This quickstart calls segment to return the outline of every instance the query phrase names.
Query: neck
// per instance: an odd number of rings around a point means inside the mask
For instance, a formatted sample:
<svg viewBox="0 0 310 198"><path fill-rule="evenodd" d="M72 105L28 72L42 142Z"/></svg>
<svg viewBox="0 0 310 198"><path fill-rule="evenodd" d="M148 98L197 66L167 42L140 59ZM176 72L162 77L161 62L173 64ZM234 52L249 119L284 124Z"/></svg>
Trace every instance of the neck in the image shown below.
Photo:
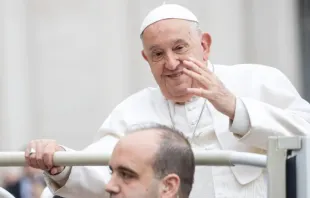
<svg viewBox="0 0 310 198"><path fill-rule="evenodd" d="M172 102L178 105L185 105L185 103L193 101L197 99L199 97L195 96L192 96L192 97L184 101L176 101L172 100Z"/></svg>

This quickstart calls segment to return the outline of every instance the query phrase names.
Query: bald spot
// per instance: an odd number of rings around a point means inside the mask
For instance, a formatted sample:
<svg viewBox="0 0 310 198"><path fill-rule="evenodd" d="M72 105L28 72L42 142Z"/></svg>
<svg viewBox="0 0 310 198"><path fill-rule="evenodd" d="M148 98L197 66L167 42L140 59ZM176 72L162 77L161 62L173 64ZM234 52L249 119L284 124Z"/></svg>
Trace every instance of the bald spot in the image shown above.
<svg viewBox="0 0 310 198"><path fill-rule="evenodd" d="M154 153L154 155L159 147L160 137L160 132L157 130L152 130L154 129L150 130L144 130L131 133L127 135L118 142L119 146L123 148L134 149L133 151L138 151L138 150L143 152Z"/></svg>
<svg viewBox="0 0 310 198"><path fill-rule="evenodd" d="M156 153L159 148L160 136L160 131L152 129L146 130L134 132L127 135L122 138L118 142L115 147L111 158L110 165L114 168L121 166L125 166L135 171L140 172L145 171L145 168L150 167L149 165L152 165L154 161L154 157ZM146 165L142 170L141 164Z"/></svg>

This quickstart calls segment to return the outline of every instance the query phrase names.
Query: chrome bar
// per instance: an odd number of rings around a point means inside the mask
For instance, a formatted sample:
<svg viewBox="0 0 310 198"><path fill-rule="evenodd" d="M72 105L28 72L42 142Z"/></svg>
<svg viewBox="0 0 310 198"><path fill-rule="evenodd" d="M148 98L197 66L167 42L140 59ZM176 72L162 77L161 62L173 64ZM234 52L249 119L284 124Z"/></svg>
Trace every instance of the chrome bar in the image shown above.
<svg viewBox="0 0 310 198"><path fill-rule="evenodd" d="M201 166L206 166L204 165L213 166L225 166L246 165L260 167L266 167L267 161L267 156L259 154L231 151L194 151L196 165ZM107 165L110 158L110 153L106 153L78 151L68 152L56 152L54 155L54 162L56 166L90 166ZM0 167L17 166L24 166L25 164L24 152L0 152Z"/></svg>

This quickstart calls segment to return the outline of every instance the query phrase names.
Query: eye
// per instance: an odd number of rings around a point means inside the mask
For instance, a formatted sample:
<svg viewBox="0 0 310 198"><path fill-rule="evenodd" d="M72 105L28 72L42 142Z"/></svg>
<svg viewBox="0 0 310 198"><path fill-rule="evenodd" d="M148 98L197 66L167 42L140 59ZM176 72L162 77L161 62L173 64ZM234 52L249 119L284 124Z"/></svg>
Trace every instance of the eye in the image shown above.
<svg viewBox="0 0 310 198"><path fill-rule="evenodd" d="M177 53L182 53L187 51L187 47L184 45L180 45L176 46L173 50Z"/></svg>
<svg viewBox="0 0 310 198"><path fill-rule="evenodd" d="M157 61L161 60L163 56L163 52L161 51L155 51L153 52L152 53L152 59L153 61Z"/></svg>
<svg viewBox="0 0 310 198"><path fill-rule="evenodd" d="M162 56L163 53L161 52L153 52L152 55L154 57L158 57Z"/></svg>
<svg viewBox="0 0 310 198"><path fill-rule="evenodd" d="M185 47L181 46L178 46L177 45L176 50L181 50Z"/></svg>
<svg viewBox="0 0 310 198"><path fill-rule="evenodd" d="M118 173L120 174L118 175L122 176L120 177L126 180L129 179L133 178L133 175L129 173L128 173L125 171L122 171Z"/></svg>

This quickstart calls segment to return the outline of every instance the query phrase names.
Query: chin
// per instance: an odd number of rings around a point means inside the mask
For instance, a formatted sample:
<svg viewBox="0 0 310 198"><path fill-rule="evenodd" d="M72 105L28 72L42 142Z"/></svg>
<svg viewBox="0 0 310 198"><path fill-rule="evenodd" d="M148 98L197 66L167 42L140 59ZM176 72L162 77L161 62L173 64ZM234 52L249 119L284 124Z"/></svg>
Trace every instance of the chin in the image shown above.
<svg viewBox="0 0 310 198"><path fill-rule="evenodd" d="M166 99L170 100L176 103L184 103L189 101L193 96L194 95L185 94L187 95L174 96L166 92L165 94L163 91L163 95L164 95Z"/></svg>
<svg viewBox="0 0 310 198"><path fill-rule="evenodd" d="M192 95L184 95L186 96L175 97L172 99L171 100L176 103L185 103L189 101L192 97Z"/></svg>
<svg viewBox="0 0 310 198"><path fill-rule="evenodd" d="M160 87L160 89L165 98L174 102L179 103L184 103L188 101L192 98L193 95L187 93L186 89L192 87L192 81L186 81L176 85L169 85L165 83L163 86L163 83Z"/></svg>

